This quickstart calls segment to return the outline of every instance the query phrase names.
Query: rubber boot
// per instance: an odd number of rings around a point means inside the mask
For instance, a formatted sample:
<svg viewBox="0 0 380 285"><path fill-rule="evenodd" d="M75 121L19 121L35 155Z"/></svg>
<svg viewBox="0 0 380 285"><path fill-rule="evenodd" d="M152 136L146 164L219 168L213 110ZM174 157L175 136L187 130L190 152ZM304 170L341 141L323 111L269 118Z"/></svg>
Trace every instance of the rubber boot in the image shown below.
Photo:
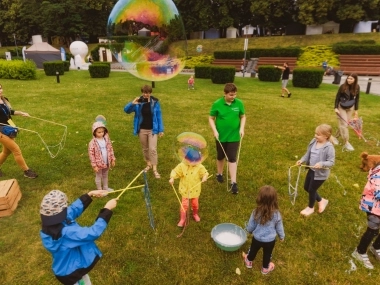
<svg viewBox="0 0 380 285"><path fill-rule="evenodd" d="M186 220L186 212L181 211L180 214L180 220L178 224L176 225L179 227L184 227Z"/></svg>
<svg viewBox="0 0 380 285"><path fill-rule="evenodd" d="M193 209L193 217L196 222L199 222L200 220L200 218L198 214L198 209Z"/></svg>

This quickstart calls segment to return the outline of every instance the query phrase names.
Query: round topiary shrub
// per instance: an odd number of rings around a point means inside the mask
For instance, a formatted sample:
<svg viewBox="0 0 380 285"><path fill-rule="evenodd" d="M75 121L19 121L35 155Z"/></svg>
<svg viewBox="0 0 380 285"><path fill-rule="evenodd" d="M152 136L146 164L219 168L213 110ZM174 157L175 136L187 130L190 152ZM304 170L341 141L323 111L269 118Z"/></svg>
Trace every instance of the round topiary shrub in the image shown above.
<svg viewBox="0 0 380 285"><path fill-rule="evenodd" d="M211 72L211 79L212 83L216 84L220 84L233 83L235 78L235 67L225 66L212 66L210 70Z"/></svg>
<svg viewBox="0 0 380 285"><path fill-rule="evenodd" d="M275 68L273 65L263 65L258 68L258 77L260 81L274 82L278 82L280 80L282 72L282 70L280 69Z"/></svg>
<svg viewBox="0 0 380 285"><path fill-rule="evenodd" d="M294 87L314 88L318 88L322 82L323 78L324 70L319 68L306 68L298 67L293 70L293 77L292 82Z"/></svg>

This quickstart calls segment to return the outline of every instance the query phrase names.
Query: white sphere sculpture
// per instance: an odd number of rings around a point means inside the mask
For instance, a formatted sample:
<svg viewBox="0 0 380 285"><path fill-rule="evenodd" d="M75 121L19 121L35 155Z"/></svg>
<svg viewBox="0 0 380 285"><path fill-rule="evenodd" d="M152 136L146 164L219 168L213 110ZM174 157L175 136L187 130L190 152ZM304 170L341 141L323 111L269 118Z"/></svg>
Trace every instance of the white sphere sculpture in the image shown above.
<svg viewBox="0 0 380 285"><path fill-rule="evenodd" d="M75 41L70 44L70 48L69 48L72 55L74 56L75 64L77 67L81 67L85 62L85 57L87 56L88 52L88 48L86 44L84 42L80 41Z"/></svg>

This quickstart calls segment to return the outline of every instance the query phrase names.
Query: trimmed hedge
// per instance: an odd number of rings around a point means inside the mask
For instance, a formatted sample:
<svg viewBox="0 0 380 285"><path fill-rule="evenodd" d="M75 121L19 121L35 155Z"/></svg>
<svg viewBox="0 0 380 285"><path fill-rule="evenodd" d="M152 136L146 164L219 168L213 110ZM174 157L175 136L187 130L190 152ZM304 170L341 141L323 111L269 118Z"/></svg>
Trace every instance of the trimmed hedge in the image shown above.
<svg viewBox="0 0 380 285"><path fill-rule="evenodd" d="M22 60L11 60L13 61L4 60L0 59L0 78L5 79L16 79L23 80L36 79L36 65L33 61L29 60L24 61Z"/></svg>
<svg viewBox="0 0 380 285"><path fill-rule="evenodd" d="M276 68L272 65L263 65L258 68L258 77L260 81L273 82L277 82L280 80L282 72L280 69Z"/></svg>
<svg viewBox="0 0 380 285"><path fill-rule="evenodd" d="M210 70L211 72L211 79L212 83L216 84L220 84L233 83L235 78L235 74L236 72L234 67L226 66L212 66Z"/></svg>
<svg viewBox="0 0 380 285"><path fill-rule="evenodd" d="M300 68L295 68L293 71L293 77L292 82L294 87L316 88L318 88L322 82L323 78L324 70L323 70L319 68L306 68L298 67Z"/></svg>
<svg viewBox="0 0 380 285"><path fill-rule="evenodd" d="M259 48L249 49L250 56L251 58L268 57L297 57L301 55L302 51L303 50L299 47L293 47L283 48L277 47L279 48L264 49L266 48Z"/></svg>
<svg viewBox="0 0 380 285"><path fill-rule="evenodd" d="M109 77L110 72L111 68L110 67L110 63L106 62L95 62L90 65L89 66L89 71L91 78L105 78Z"/></svg>
<svg viewBox="0 0 380 285"><path fill-rule="evenodd" d="M211 65L199 65L194 67L195 77L196 78L210 79L211 77Z"/></svg>
<svg viewBox="0 0 380 285"><path fill-rule="evenodd" d="M60 75L64 75L65 67L64 61L60 60L55 60L57 61L47 61L43 62L43 66L44 70L46 76L56 76L56 73L58 70L59 74Z"/></svg>
<svg viewBox="0 0 380 285"><path fill-rule="evenodd" d="M214 58L217 59L243 59L244 57L244 51L215 51L214 54ZM247 50L246 54L246 58L250 58L250 54L248 50Z"/></svg>
<svg viewBox="0 0 380 285"><path fill-rule="evenodd" d="M64 66L64 71L69 71L70 65L70 61L68 60L64 61L63 60Z"/></svg>
<svg viewBox="0 0 380 285"><path fill-rule="evenodd" d="M335 53L340 54L345 54L366 55L380 55L380 45L376 44L366 44L362 45L356 44L335 44L332 49Z"/></svg>

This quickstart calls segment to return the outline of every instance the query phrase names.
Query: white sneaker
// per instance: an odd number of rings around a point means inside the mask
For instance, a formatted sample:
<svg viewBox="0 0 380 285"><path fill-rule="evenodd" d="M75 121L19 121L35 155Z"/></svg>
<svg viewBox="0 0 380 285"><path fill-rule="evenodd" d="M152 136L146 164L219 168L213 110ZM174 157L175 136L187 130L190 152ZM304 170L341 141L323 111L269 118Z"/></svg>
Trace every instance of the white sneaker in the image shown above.
<svg viewBox="0 0 380 285"><path fill-rule="evenodd" d="M380 261L380 249L375 249L372 244L369 249L370 249L371 253L372 252L376 259Z"/></svg>
<svg viewBox="0 0 380 285"><path fill-rule="evenodd" d="M308 216L312 214L313 212L314 214L314 208L312 208L306 207L305 209L300 212L300 214L304 216Z"/></svg>
<svg viewBox="0 0 380 285"><path fill-rule="evenodd" d="M363 266L369 269L373 269L374 267L370 261L367 254L361 254L357 252L357 249L354 249L356 250L352 253L352 257L353 257L358 261L363 264Z"/></svg>
<svg viewBox="0 0 380 285"><path fill-rule="evenodd" d="M334 145L339 145L339 141L336 137L332 136L331 135L331 140Z"/></svg>
<svg viewBox="0 0 380 285"><path fill-rule="evenodd" d="M347 151L354 151L354 149L352 145L348 142L346 142L345 146L344 146Z"/></svg>
<svg viewBox="0 0 380 285"><path fill-rule="evenodd" d="M329 201L326 199L322 198L322 199L319 203L318 201L319 208L318 212L321 213L324 211Z"/></svg>

